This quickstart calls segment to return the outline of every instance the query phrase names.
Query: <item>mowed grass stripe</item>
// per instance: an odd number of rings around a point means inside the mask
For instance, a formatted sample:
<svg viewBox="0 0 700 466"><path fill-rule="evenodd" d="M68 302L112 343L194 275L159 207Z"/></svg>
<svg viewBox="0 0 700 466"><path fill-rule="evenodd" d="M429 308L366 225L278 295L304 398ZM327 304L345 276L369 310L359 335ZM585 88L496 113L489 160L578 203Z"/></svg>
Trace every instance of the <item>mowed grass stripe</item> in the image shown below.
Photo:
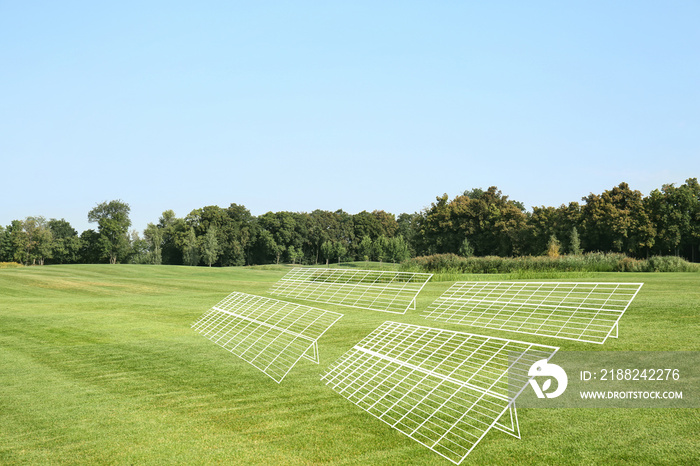
<svg viewBox="0 0 700 466"><path fill-rule="evenodd" d="M265 296L271 285L286 273L285 267L211 269L182 267L79 265L0 269L0 463L5 464L164 464L168 463L291 464L452 464L393 430L325 387L318 378L327 366L387 318L381 313L324 305L318 307L346 314L319 342L321 365L302 360L281 386L198 335L188 327L204 311L234 290ZM611 463L691 463L699 458L696 434L700 430L698 410L595 410L519 410L522 441L498 432L491 432L467 458L478 463L550 464ZM620 323L620 338L593 350L700 350L697 334L699 289L697 274L625 274L628 280L646 284ZM418 309L400 317L402 322L433 326L418 315L452 283L429 283L418 298ZM536 342L578 351L587 348L578 343L542 338ZM590 281L620 281L620 274L595 274ZM503 331L478 331L483 334L506 337ZM464 332L465 327L439 325L443 328Z"/></svg>

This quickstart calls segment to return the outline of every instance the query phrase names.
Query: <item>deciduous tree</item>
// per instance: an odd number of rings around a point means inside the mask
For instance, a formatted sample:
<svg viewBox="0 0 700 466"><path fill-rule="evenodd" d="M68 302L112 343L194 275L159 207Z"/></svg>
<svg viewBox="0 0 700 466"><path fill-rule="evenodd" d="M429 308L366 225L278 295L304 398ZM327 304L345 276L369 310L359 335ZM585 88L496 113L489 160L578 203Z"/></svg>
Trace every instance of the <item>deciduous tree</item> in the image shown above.
<svg viewBox="0 0 700 466"><path fill-rule="evenodd" d="M51 219L48 223L49 229L51 230L53 238L53 247L51 257L51 263L75 263L79 261L80 257L81 241L76 230L64 219Z"/></svg>
<svg viewBox="0 0 700 466"><path fill-rule="evenodd" d="M200 261L200 257L198 241L193 227L190 227L188 234L184 241L183 246L183 260L185 265L193 266L197 266Z"/></svg>
<svg viewBox="0 0 700 466"><path fill-rule="evenodd" d="M612 189L604 191L601 195L591 194L583 199L586 203L581 210L581 220L584 233L583 237L585 249L590 250L621 252L637 256L651 249L654 244L655 231L643 204L642 195L639 191L630 189L627 183L622 183Z"/></svg>
<svg viewBox="0 0 700 466"><path fill-rule="evenodd" d="M373 255L373 243L369 236L364 236L358 246L358 259L366 261L372 259Z"/></svg>
<svg viewBox="0 0 700 466"><path fill-rule="evenodd" d="M468 191L449 202L446 194L437 198L437 202L425 211L419 227L421 253L458 253L464 237L470 238L476 255L496 255L507 256L521 253L524 248L527 217L523 205L518 202L510 200L494 186L485 191L479 189Z"/></svg>
<svg viewBox="0 0 700 466"><path fill-rule="evenodd" d="M81 263L98 263L103 257L102 247L100 243L101 235L92 229L89 229L82 232L80 236L81 243L80 256Z"/></svg>
<svg viewBox="0 0 700 466"><path fill-rule="evenodd" d="M403 237L408 247L410 256L414 256L416 253L416 236L418 232L418 226L421 216L419 213L415 213L411 214L407 213L403 213L398 216L397 221L398 228L397 233Z"/></svg>
<svg viewBox="0 0 700 466"><path fill-rule="evenodd" d="M582 252L580 245L580 241L577 228L573 227L571 232L570 239L570 246L569 250L570 254L575 255L580 255Z"/></svg>
<svg viewBox="0 0 700 466"><path fill-rule="evenodd" d="M388 250L387 259L395 263L397 262L401 262L409 258L409 253L408 248L403 236L399 235L388 239Z"/></svg>
<svg viewBox="0 0 700 466"><path fill-rule="evenodd" d="M26 261L35 265L44 265L45 258L50 258L53 250L53 236L51 231L45 218L41 216L35 217L28 217L23 221L24 230L26 234Z"/></svg>
<svg viewBox="0 0 700 466"><path fill-rule="evenodd" d="M556 235L552 234L549 239L547 251L547 256L554 258L559 257L561 248L561 244L557 238Z"/></svg>
<svg viewBox="0 0 700 466"><path fill-rule="evenodd" d="M163 229L153 223L149 223L144 231L144 237L148 244L149 254L150 252L149 262L156 265L162 265L163 232Z"/></svg>
<svg viewBox="0 0 700 466"><path fill-rule="evenodd" d="M333 242L329 240L324 242L323 243L320 248L320 253L322 258L325 259L326 265L328 265L330 260L333 258L334 250L335 250Z"/></svg>
<svg viewBox="0 0 700 466"><path fill-rule="evenodd" d="M696 178L690 178L682 185L677 187L672 184L664 184L661 189L653 190L644 200L644 205L656 232L656 236L653 251L657 254L671 254L678 255L683 251L691 260L695 260L695 251L700 240L700 186Z"/></svg>
<svg viewBox="0 0 700 466"><path fill-rule="evenodd" d="M385 236L381 235L373 242L374 258L380 262L390 260L390 256L391 252L389 239Z"/></svg>
<svg viewBox="0 0 700 466"><path fill-rule="evenodd" d="M6 258L10 261L18 262L23 264L28 262L29 258L28 250L29 246L29 239L24 227L23 221L17 220L13 220L7 229L5 234L6 236Z"/></svg>
<svg viewBox="0 0 700 466"><path fill-rule="evenodd" d="M130 208L128 204L120 200L100 203L88 213L88 219L90 223L97 223L100 236L100 242L103 257L108 258L110 264L116 264L119 259L127 255L129 246L129 239L128 234L131 221L129 218Z"/></svg>
<svg viewBox="0 0 700 466"><path fill-rule="evenodd" d="M220 248L217 236L216 227L214 226L210 226L205 235L203 239L202 246L202 257L206 264L210 267L215 263L219 255Z"/></svg>

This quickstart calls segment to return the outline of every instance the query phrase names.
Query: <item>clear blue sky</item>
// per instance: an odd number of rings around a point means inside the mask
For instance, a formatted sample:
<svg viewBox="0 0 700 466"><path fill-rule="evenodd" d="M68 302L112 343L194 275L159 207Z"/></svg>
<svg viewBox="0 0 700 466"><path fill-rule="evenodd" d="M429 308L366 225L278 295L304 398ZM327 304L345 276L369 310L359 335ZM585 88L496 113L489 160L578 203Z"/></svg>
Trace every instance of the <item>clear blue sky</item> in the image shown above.
<svg viewBox="0 0 700 466"><path fill-rule="evenodd" d="M255 216L269 211L384 210L394 213L421 211L444 192L452 197L470 188L495 186L527 206L567 204L625 181L645 195L662 185L700 176L700 5L697 1L397 2L356 1L338 2L186 2L0 1L0 226L31 215L67 219L79 232L97 226L87 223L87 212L99 203L117 198L130 203L133 228L140 231L170 208L180 217L206 205L244 204Z"/></svg>

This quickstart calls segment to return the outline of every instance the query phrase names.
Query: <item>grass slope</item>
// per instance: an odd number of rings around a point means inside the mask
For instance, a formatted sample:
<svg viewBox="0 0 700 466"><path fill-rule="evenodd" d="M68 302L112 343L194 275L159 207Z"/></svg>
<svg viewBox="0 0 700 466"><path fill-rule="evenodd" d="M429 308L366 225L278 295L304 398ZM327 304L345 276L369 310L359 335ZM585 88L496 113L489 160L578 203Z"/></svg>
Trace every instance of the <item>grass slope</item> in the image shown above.
<svg viewBox="0 0 700 466"><path fill-rule="evenodd" d="M418 310L399 315L326 305L317 305L346 315L319 340L321 366L302 359L280 385L191 330L189 325L212 305L234 290L263 295L288 269L278 266L247 268L198 268L155 266L72 265L1 269L0 274L0 463L205 464L452 464L373 418L323 385L318 377L327 366L385 320L437 326L419 317L420 311L452 284L447 281L429 283L419 297ZM700 409L524 409L519 411L522 441L492 429L467 459L465 463L564 464L688 464L700 461ZM568 350L615 351L699 351L697 302L700 297L697 274L625 274L591 274L586 281L645 281L644 287L622 320L619 339L610 339L602 346L531 336L531 340ZM526 335L439 324L444 328L521 339Z"/></svg>

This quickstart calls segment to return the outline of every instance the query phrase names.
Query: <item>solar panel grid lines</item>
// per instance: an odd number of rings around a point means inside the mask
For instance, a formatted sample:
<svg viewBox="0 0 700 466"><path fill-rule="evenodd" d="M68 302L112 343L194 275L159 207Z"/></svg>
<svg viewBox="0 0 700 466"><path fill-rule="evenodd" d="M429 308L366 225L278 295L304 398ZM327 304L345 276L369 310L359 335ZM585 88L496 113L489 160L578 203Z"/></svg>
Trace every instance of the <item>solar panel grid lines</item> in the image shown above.
<svg viewBox="0 0 700 466"><path fill-rule="evenodd" d="M316 302L338 304L351 307L403 314L413 305L414 309L416 297L433 274L351 269L329 269L306 267L295 267L270 289L272 294L290 298L304 299Z"/></svg>
<svg viewBox="0 0 700 466"><path fill-rule="evenodd" d="M226 349L260 370L279 384L297 362L303 357L318 363L318 339L340 318L342 314L270 298L234 292L203 314L192 326L194 330Z"/></svg>
<svg viewBox="0 0 700 466"><path fill-rule="evenodd" d="M642 283L546 282L456 282L424 311L423 317L434 320L479 327L602 344L610 337L616 337L619 320L642 287Z"/></svg>
<svg viewBox="0 0 700 466"><path fill-rule="evenodd" d="M514 416L514 400L529 383L528 369L536 361L551 358L558 348L547 346L394 322L385 322L332 364L322 376L322 380L335 391L375 417L455 463L461 462L492 426L517 437L517 420ZM511 428L498 422L507 412L510 416Z"/></svg>
<svg viewBox="0 0 700 466"><path fill-rule="evenodd" d="M588 330L592 322L597 318L601 311L602 310L598 310L593 318L586 326L585 330L584 328L584 333ZM616 284L616 290L613 291L605 302L605 303L602 304L601 309L605 307L615 291L616 291L620 284ZM615 322L614 327L617 327L619 319L619 317ZM611 333L612 329L611 327L611 329L608 333L608 335ZM625 306L625 311L629 303L628 301L626 308ZM641 284L640 287L641 289Z"/></svg>

